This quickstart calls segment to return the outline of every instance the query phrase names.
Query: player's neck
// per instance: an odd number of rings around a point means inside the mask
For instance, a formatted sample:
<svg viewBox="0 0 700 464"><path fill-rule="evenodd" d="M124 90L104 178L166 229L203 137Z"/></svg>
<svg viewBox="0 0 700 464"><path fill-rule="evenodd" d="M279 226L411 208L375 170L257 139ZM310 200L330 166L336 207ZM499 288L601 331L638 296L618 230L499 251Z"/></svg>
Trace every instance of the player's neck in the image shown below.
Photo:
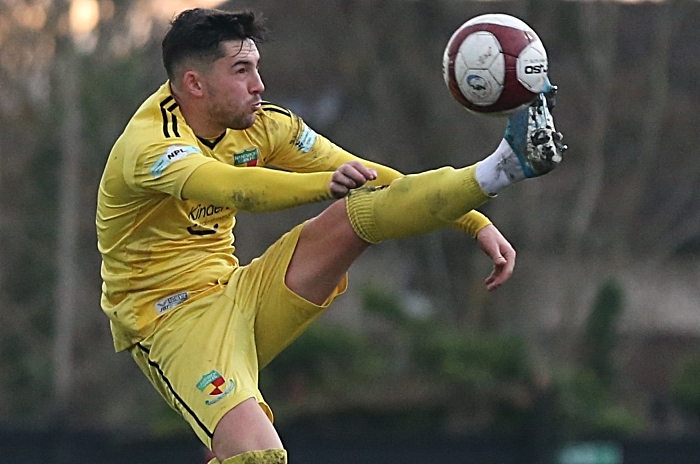
<svg viewBox="0 0 700 464"><path fill-rule="evenodd" d="M221 126L208 123L207 118L198 117L196 112L185 113L185 111L181 111L186 123L193 131L196 136L201 139L214 140L221 136L226 130L226 128Z"/></svg>
<svg viewBox="0 0 700 464"><path fill-rule="evenodd" d="M196 136L202 139L212 140L218 138L226 131L226 128L212 121L206 110L183 96L175 89L171 86L171 93L178 104L181 113L186 123L193 131Z"/></svg>

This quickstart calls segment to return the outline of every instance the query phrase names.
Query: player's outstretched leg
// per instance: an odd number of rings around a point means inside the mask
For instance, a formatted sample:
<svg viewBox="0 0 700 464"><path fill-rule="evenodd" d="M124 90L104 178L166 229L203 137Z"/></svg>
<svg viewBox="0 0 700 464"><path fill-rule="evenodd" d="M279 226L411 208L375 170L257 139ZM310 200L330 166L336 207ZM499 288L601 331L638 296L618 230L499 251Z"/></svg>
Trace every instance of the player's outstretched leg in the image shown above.
<svg viewBox="0 0 700 464"><path fill-rule="evenodd" d="M405 176L395 180L388 186L380 188L364 187L352 190L346 198L346 209L350 223L356 234L366 242L375 243L389 239L422 235L448 226L468 212L478 207L491 198L480 185L475 175L476 167L471 166L464 168L456 169L448 167Z"/></svg>
<svg viewBox="0 0 700 464"><path fill-rule="evenodd" d="M370 243L376 243L383 240L424 234L448 226L454 221L491 198L507 186L524 179L543 175L558 165L566 148L561 142L562 136L555 130L553 120L544 95L540 94L531 106L509 118L504 139L495 152L475 166L459 169L445 168L402 177L383 189L362 188L351 191L346 200L348 217L353 228L359 237Z"/></svg>
<svg viewBox="0 0 700 464"><path fill-rule="evenodd" d="M285 450L281 449L271 449L273 450L253 451L228 458L221 462L215 459L209 461L209 464L287 464L287 454Z"/></svg>
<svg viewBox="0 0 700 464"><path fill-rule="evenodd" d="M495 152L479 164L477 168L477 177L484 190L493 196L506 187L523 179L537 177L547 173L554 169L562 159L562 155L567 147L562 144L562 134L556 131L550 109L556 90L556 86L549 86L548 93L540 94L529 107L509 117L507 126L503 140Z"/></svg>

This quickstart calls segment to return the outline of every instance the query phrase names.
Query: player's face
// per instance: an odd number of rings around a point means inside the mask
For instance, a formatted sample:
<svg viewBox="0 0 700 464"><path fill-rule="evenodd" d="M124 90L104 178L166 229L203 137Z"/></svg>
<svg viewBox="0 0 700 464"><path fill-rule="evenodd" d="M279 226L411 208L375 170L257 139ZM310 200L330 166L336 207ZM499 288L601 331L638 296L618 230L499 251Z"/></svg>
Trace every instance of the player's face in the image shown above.
<svg viewBox="0 0 700 464"><path fill-rule="evenodd" d="M215 124L232 129L245 129L251 127L255 121L256 111L260 108L262 99L261 95L264 90L264 86L258 71L259 53L254 42L250 40L243 41L229 41L221 44L226 55L213 63L210 71L206 77L206 96L208 100L208 108L209 116Z"/></svg>

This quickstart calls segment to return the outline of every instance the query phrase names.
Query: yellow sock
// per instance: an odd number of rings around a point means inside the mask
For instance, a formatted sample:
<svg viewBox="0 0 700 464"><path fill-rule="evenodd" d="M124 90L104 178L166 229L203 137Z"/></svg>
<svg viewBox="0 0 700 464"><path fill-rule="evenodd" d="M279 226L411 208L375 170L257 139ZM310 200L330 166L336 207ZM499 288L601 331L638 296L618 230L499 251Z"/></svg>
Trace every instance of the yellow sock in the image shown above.
<svg viewBox="0 0 700 464"><path fill-rule="evenodd" d="M248 452L225 459L224 461L220 463L217 459L212 459L208 464L287 464L287 452L283 449L269 449L271 450L254 451Z"/></svg>
<svg viewBox="0 0 700 464"><path fill-rule="evenodd" d="M465 168L457 169L446 167L431 171L410 175L394 180L389 186L380 188L366 187L352 190L346 199L346 209L352 226L359 237L370 243L376 243L388 239L420 235L450 226L458 218L492 198L483 191L475 177L475 165Z"/></svg>

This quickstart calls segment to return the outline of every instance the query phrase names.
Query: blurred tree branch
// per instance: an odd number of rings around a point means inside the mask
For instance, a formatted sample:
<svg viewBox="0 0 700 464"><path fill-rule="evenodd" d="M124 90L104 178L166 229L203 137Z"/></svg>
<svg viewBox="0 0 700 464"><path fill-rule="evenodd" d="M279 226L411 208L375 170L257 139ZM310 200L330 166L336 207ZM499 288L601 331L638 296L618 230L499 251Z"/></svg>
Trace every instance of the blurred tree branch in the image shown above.
<svg viewBox="0 0 700 464"><path fill-rule="evenodd" d="M617 207L617 252L625 261L629 261L634 246L638 241L638 229L643 227L667 229L669 225L665 221L656 224L650 223L642 218L642 211L649 199L648 195L651 175L660 158L666 157L661 149L663 142L663 125L669 100L669 55L672 35L674 28L671 3L662 3L656 7L654 18L651 44L648 63L645 68L648 77L644 101L645 108L641 115L640 125L643 129L639 135L639 148L636 153L635 162L628 167L625 181L626 187L620 190L620 197L616 199Z"/></svg>
<svg viewBox="0 0 700 464"><path fill-rule="evenodd" d="M576 194L567 230L565 244L566 254L571 259L577 259L582 253L586 234L590 227L596 209L599 205L603 186L604 163L604 146L610 120L610 112L615 81L613 65L616 57L616 39L618 28L617 22L619 6L615 2L599 3L588 3L576 5L579 12L578 28L583 60L583 69L585 73L588 88L593 90L588 93L590 128L586 135L586 145L577 152L584 156L582 175L582 183Z"/></svg>
<svg viewBox="0 0 700 464"><path fill-rule="evenodd" d="M53 80L58 105L62 115L60 127L60 154L58 196L58 215L56 251L57 277L55 293L54 346L54 408L57 422L61 427L69 424L71 405L73 400L75 327L77 309L79 277L78 251L80 212L79 194L81 187L81 160L84 149L82 145L83 133L83 119L80 102L80 61L71 36L63 33L57 39L57 54L53 67L54 76ZM65 15L70 7L70 1L59 2L58 17Z"/></svg>

